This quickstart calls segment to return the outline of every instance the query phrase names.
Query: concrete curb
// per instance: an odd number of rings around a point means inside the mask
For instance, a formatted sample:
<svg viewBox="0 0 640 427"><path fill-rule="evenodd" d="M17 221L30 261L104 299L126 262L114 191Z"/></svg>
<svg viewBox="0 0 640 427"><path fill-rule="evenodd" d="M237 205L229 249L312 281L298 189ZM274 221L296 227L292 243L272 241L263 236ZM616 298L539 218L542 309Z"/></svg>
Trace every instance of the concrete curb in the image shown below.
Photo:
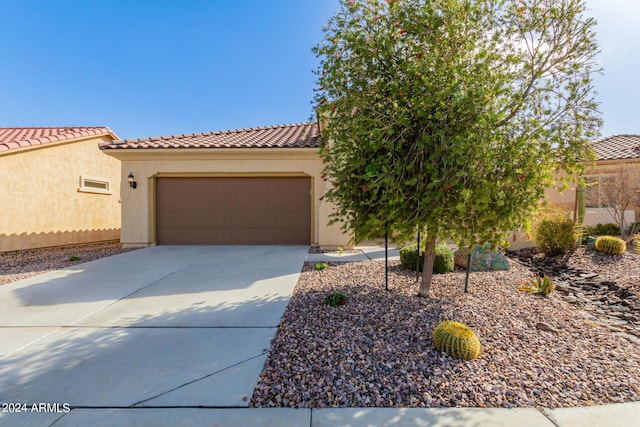
<svg viewBox="0 0 640 427"><path fill-rule="evenodd" d="M168 426L213 425L217 427L245 426L250 427L278 426L285 427L389 427L417 426L460 427L504 427L511 426L534 427L597 427L601 426L624 427L635 427L640 416L640 402L596 406L537 410L533 408L358 408L337 408L315 409L293 408L97 408L80 408L58 417L49 425L57 427L126 425L133 426ZM0 416L0 423L11 420Z"/></svg>

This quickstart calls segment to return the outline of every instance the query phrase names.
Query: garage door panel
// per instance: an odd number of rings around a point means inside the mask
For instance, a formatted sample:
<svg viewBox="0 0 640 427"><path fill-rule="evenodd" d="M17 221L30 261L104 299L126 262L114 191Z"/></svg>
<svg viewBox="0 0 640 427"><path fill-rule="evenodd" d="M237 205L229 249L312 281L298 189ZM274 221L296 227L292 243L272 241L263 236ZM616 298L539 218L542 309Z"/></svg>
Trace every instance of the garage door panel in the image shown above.
<svg viewBox="0 0 640 427"><path fill-rule="evenodd" d="M174 225L179 228L186 228L193 227L194 224L197 224L198 218L198 212L190 211L185 212L175 216L175 220Z"/></svg>
<svg viewBox="0 0 640 427"><path fill-rule="evenodd" d="M216 224L216 216L209 212L198 212L197 215L198 215L197 226L199 228L211 228L215 226Z"/></svg>
<svg viewBox="0 0 640 427"><path fill-rule="evenodd" d="M242 210L247 210L255 208L254 202L252 196L247 194L234 194L236 195L231 194L226 197L232 198L236 200L236 205L237 209Z"/></svg>
<svg viewBox="0 0 640 427"><path fill-rule="evenodd" d="M309 221L308 221L304 218L303 218L299 215L294 215L290 213L290 214L286 216L286 219L287 223L290 227L297 228L303 228L308 226L309 225Z"/></svg>
<svg viewBox="0 0 640 427"><path fill-rule="evenodd" d="M159 178L156 183L156 240L158 244L308 244L310 240L311 221L310 178L273 178Z"/></svg>
<svg viewBox="0 0 640 427"><path fill-rule="evenodd" d="M300 211L305 210L308 208L308 204L301 198L303 197L297 197L290 195L287 199L287 207L289 211L295 210L296 211Z"/></svg>

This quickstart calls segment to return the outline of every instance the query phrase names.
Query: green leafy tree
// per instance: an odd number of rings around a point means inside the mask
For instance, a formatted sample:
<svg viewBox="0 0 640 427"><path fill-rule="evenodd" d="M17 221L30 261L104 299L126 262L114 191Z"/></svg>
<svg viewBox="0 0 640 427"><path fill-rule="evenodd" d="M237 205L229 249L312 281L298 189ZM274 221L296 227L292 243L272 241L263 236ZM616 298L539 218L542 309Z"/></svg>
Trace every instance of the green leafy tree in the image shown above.
<svg viewBox="0 0 640 427"><path fill-rule="evenodd" d="M507 231L527 224L558 168L574 175L583 161L591 157L588 142L599 134L600 121L593 96L592 73L597 72L594 20L585 16L584 0L423 0L353 1L341 0L341 10L326 24L324 40L313 50L321 59L315 103L319 116L327 122L321 154L325 163L325 173L332 186L325 197L337 206L332 220L354 234L354 241L382 235L387 227L398 240L413 237L417 228L428 232L420 296L429 296L436 241L450 238L464 245L482 241L499 243Z"/></svg>

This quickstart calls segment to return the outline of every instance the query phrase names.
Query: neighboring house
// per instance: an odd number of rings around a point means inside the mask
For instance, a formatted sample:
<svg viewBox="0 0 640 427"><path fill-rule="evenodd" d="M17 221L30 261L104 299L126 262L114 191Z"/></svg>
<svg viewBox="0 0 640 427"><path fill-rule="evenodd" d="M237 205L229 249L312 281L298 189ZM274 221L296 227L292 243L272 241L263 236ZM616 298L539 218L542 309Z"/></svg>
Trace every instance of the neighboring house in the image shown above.
<svg viewBox="0 0 640 427"><path fill-rule="evenodd" d="M617 223L603 202L603 190L598 183L608 180L619 173L621 165L638 174L636 179L640 179L640 135L614 135L594 142L592 146L596 154L596 161L585 165L585 179L588 184L586 188L586 204L584 224L590 226L594 226L598 224ZM546 191L547 201L554 207L568 212L572 218L577 209L576 184L570 184L570 188L561 192L551 188ZM640 206L632 206L625 213L625 223L629 225L640 220ZM529 241L524 233L518 233L511 249L515 250L525 247L534 246L533 242ZM636 190L640 192L640 184Z"/></svg>
<svg viewBox="0 0 640 427"><path fill-rule="evenodd" d="M640 135L615 135L593 142L592 147L596 154L596 160L585 165L586 197L585 225L594 225L601 223L616 223L607 209L604 195L605 189L598 184L606 181L619 174L621 165L629 172L630 184L638 184L637 192L640 192ZM576 185L572 183L569 189L559 192L554 189L549 189L546 193L548 202L555 207L570 212L572 216L576 208ZM637 220L640 213L640 206L632 206L626 216L629 224Z"/></svg>
<svg viewBox="0 0 640 427"><path fill-rule="evenodd" d="M119 139L108 127L53 127L49 128L0 128L0 252L24 249L120 239L120 162L101 153L99 144Z"/></svg>
<svg viewBox="0 0 640 427"><path fill-rule="evenodd" d="M110 142L101 145L102 152L121 161L123 179L131 175L136 187L122 183L122 225L121 242L128 246L146 246L160 244L316 244L329 247L345 245L349 239L336 225L327 226L332 206L323 199L328 183L321 178L323 166L319 153L319 131L315 122L246 129Z"/></svg>
<svg viewBox="0 0 640 427"><path fill-rule="evenodd" d="M588 165L585 171L585 179L589 184L586 189L586 195L587 209L585 221L589 226L593 223L600 223L615 222L611 217L606 208L606 203L603 202L603 190L599 184L619 174L621 165L628 171L627 179L636 192L640 192L640 135L614 135L594 142L593 147L596 153L597 159L595 163ZM640 219L640 203L635 203L626 215L626 223L630 224Z"/></svg>

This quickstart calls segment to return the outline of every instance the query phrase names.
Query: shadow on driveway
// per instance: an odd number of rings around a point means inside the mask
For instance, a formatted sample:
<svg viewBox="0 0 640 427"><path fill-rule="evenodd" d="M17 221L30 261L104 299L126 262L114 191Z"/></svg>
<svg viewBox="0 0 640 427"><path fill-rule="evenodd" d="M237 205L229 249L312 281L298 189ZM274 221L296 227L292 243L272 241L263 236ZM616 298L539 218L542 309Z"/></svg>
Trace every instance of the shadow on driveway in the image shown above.
<svg viewBox="0 0 640 427"><path fill-rule="evenodd" d="M68 404L72 407L210 406L247 406L278 326L256 328L146 327L149 323L187 325L195 317L213 315L233 316L236 311L249 310L259 305L286 304L287 297L257 298L234 306L219 304L202 307L195 306L175 312L165 312L156 316L145 316L126 328L69 327L59 329L36 342L0 359L0 402L22 402L29 405L42 402ZM0 425L16 425L17 417L28 417L30 414L4 414L0 419ZM1 328L0 334L4 335L20 333L20 328Z"/></svg>

